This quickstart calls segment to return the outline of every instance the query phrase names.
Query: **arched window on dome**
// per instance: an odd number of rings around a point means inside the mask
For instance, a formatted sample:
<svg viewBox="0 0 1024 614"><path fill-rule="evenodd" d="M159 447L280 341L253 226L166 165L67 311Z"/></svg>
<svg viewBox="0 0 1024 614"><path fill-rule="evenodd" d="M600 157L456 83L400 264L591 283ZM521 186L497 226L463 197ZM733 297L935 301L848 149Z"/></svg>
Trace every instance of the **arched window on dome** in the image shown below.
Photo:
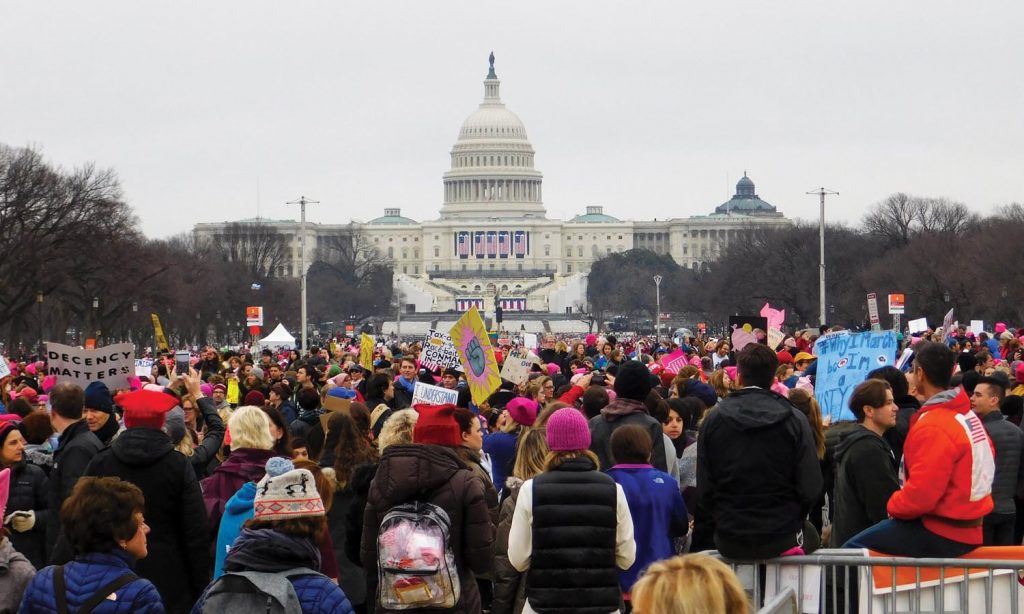
<svg viewBox="0 0 1024 614"><path fill-rule="evenodd" d="M500 289L501 292L506 292L510 289L509 288L507 284L503 284Z"/></svg>
<svg viewBox="0 0 1024 614"><path fill-rule="evenodd" d="M475 292L479 292L481 291L481 287L478 283L478 285L474 285L473 289Z"/></svg>

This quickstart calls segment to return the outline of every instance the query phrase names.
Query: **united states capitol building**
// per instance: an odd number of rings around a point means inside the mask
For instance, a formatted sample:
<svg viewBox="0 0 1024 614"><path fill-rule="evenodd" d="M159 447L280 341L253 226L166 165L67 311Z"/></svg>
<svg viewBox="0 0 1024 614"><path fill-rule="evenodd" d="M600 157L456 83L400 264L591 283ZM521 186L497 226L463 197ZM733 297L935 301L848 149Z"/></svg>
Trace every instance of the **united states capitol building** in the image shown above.
<svg viewBox="0 0 1024 614"><path fill-rule="evenodd" d="M590 206L570 220L548 219L543 200L543 174L535 167L535 153L522 120L502 103L492 55L481 104L463 123L450 153L451 167L443 176L443 202L437 219L418 221L403 216L400 208L385 208L381 217L351 224L306 224L308 254L312 254L319 238L357 231L394 263L395 288L406 313L459 312L473 306L490 311L496 296L505 312L523 311L548 314L585 311L587 275L593 263L603 256L638 248L669 255L682 266L697 269L715 260L724 247L742 230L755 225L788 225L790 221L756 194L753 181L744 174L730 200L701 215L649 221L621 220L604 213L601 205ZM277 274L300 276L300 224L295 221L262 220L288 238L292 256ZM230 222L196 224L195 237L216 240Z"/></svg>

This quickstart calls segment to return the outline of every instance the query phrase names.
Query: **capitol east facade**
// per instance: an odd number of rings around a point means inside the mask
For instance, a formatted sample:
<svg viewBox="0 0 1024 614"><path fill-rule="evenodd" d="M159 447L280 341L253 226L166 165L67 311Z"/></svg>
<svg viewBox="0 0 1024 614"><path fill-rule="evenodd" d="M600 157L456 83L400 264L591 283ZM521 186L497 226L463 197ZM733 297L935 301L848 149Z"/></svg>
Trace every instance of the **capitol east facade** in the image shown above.
<svg viewBox="0 0 1024 614"><path fill-rule="evenodd" d="M463 123L451 152L451 168L443 176L443 202L436 220L417 221L404 216L398 207L383 209L383 215L369 221L346 224L320 224L307 222L307 254L313 254L319 238L356 231L394 263L395 289L406 312L460 312L472 306L491 311L496 295L505 312L565 313L586 311L586 278L594 261L609 254L638 248L669 255L681 266L698 269L715 260L727 244L752 225L789 225L790 221L756 194L753 181L744 174L733 197L703 215L646 221L621 220L604 213L600 205L591 206L570 220L547 219L543 198L543 174L535 167L535 154L522 120L502 103L492 55L481 105ZM267 224L287 237L291 258L274 273L285 276L300 276L300 227L298 221L243 220ZM216 241L230 222L196 224L195 236Z"/></svg>

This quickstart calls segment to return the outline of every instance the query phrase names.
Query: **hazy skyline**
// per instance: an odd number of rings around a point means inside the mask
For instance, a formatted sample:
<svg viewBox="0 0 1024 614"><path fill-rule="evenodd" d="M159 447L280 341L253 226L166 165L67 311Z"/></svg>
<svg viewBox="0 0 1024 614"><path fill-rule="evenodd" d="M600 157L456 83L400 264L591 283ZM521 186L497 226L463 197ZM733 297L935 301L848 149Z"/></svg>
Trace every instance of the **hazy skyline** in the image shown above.
<svg viewBox="0 0 1024 614"><path fill-rule="evenodd" d="M819 2L686 4L675 2L355 3L183 2L111 2L0 3L0 143L37 147L55 165L70 167L90 162L115 169L147 235L160 237L188 230L193 224L247 218L259 214L273 219L298 219L297 207L284 204L302 195L323 203L309 208L308 220L329 223L371 219L390 206L417 220L436 219L442 200L442 180L461 123L482 100L488 53L494 51L503 102L523 120L544 178L544 200L550 218L567 219L593 204L624 220L706 215L729 197L746 169L760 196L791 218L817 219L817 197L804 194L822 185L841 194L828 200L828 220L856 223L869 206L898 191L962 201L980 214L1024 197L1021 64L1024 42L1018 31L1024 8L1020 3L870 2L843 5Z"/></svg>

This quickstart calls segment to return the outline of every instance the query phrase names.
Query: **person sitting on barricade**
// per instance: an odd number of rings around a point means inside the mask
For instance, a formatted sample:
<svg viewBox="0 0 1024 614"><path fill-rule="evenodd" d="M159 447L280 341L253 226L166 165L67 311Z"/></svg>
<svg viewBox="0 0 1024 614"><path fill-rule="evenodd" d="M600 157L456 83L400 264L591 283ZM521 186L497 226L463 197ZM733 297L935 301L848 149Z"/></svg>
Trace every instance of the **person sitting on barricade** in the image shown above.
<svg viewBox="0 0 1024 614"><path fill-rule="evenodd" d="M956 358L955 353L942 343L922 342L917 347L913 371L916 383L916 396L923 401L922 409L915 415L905 445L901 476L904 485L889 498L887 508L890 517L852 537L844 546L850 548L865 548L897 556L930 557L959 557L981 545L983 540L983 518L993 510L991 491L994 473L993 447L981 421L971 409L970 400L962 388L948 389Z"/></svg>

